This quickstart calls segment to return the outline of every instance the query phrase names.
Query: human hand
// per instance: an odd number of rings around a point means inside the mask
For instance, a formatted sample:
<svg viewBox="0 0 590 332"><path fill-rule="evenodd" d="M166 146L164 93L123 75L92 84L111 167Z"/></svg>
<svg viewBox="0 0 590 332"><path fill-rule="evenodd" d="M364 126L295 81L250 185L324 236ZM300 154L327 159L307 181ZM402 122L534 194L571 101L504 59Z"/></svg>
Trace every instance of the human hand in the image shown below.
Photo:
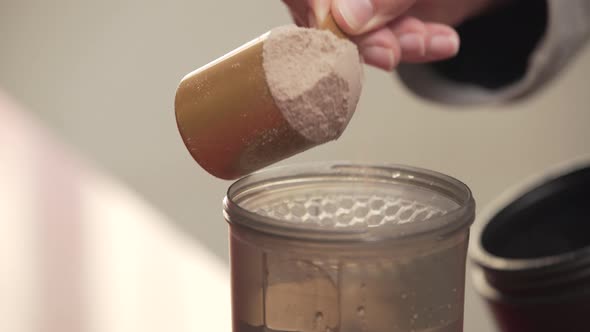
<svg viewBox="0 0 590 332"><path fill-rule="evenodd" d="M364 0L282 0L290 9L296 23L301 26L315 27L318 22L322 22L330 12L341 29L357 44L366 63L385 70L393 70L400 62L411 63L421 63L437 61L452 57L458 52L460 42L459 37L453 26L490 8L494 5L509 0Z"/></svg>

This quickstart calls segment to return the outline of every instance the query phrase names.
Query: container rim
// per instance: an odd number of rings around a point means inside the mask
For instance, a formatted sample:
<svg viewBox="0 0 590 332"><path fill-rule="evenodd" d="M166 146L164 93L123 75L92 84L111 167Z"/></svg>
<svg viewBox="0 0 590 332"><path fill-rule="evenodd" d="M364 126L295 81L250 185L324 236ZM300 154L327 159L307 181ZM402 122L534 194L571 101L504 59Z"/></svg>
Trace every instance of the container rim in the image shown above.
<svg viewBox="0 0 590 332"><path fill-rule="evenodd" d="M224 217L229 224L241 226L265 233L290 238L307 240L357 242L376 242L386 240L415 240L420 237L431 236L441 237L469 228L475 218L475 203L471 190L462 182L452 177L430 170L398 164L370 164L344 161L342 162L313 162L276 167L256 172L239 179L230 186L223 201ZM241 195L253 190L258 190L265 185L297 185L322 179L343 180L353 183L355 181L368 181L383 183L412 185L433 191L455 202L459 207L441 216L433 217L426 222L419 222L372 228L330 228L286 222L275 218L259 215L240 206L239 201Z"/></svg>
<svg viewBox="0 0 590 332"><path fill-rule="evenodd" d="M590 156L583 156L566 161L540 173L535 174L527 179L507 190L481 212L473 228L474 235L471 240L471 247L470 258L474 265L473 271L474 275L483 273L488 283L496 287L507 287L515 289L527 289L552 285L588 277L590 273L590 246L575 250L557 254L531 258L512 258L499 256L486 249L483 243L484 234L490 225L499 216L508 209L527 204L537 204L543 199L559 193L559 188L554 188L554 184L559 180L580 171L590 169ZM543 189L544 198L533 198L529 196ZM479 292L485 292L481 288Z"/></svg>

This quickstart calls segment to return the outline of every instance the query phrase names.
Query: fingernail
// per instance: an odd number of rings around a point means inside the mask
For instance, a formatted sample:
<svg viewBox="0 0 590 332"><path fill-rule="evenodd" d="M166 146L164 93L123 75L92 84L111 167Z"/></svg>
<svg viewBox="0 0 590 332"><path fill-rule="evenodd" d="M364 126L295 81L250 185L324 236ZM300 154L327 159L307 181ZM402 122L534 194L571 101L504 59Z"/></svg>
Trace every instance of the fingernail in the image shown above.
<svg viewBox="0 0 590 332"><path fill-rule="evenodd" d="M423 56L426 54L425 43L424 38L419 34L413 33L411 34L404 34L399 37L399 41L402 52L406 52Z"/></svg>
<svg viewBox="0 0 590 332"><path fill-rule="evenodd" d="M316 22L323 22L329 14L330 10L331 1L329 0L314 0L316 1L312 1L313 11L315 12L315 16Z"/></svg>
<svg viewBox="0 0 590 332"><path fill-rule="evenodd" d="M376 46L371 46L363 49L362 54L366 62L386 70L392 70L395 65L395 58L393 50L387 48Z"/></svg>
<svg viewBox="0 0 590 332"><path fill-rule="evenodd" d="M456 36L442 35L435 35L430 39L429 46L429 53L432 53L434 55L438 54L447 55L454 55L458 52L459 48L459 41Z"/></svg>
<svg viewBox="0 0 590 332"><path fill-rule="evenodd" d="M374 8L371 0L337 0L335 5L337 9L350 28L355 31L361 31L371 19L374 15Z"/></svg>

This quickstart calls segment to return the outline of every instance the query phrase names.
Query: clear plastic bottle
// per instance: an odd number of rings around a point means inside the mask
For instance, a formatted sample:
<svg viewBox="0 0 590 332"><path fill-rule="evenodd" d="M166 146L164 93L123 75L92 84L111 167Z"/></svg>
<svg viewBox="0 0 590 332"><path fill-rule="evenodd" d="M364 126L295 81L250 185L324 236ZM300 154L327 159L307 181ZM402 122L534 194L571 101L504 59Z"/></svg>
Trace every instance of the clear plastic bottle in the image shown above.
<svg viewBox="0 0 590 332"><path fill-rule="evenodd" d="M224 215L230 224L233 313L234 332L267 331L329 332L462 331L466 257L469 229L474 217L474 201L468 188L457 180L435 172L403 166L369 166L341 163L323 163L277 168L250 175L232 185L224 202Z"/></svg>

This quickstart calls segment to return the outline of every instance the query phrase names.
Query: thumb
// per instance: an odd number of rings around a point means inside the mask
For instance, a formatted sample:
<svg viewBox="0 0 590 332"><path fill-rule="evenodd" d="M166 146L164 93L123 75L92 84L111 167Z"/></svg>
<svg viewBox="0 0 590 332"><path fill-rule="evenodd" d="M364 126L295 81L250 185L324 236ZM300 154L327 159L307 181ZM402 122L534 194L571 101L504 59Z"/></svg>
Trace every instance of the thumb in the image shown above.
<svg viewBox="0 0 590 332"><path fill-rule="evenodd" d="M332 7L332 12L336 21L343 30L349 34L354 35L358 35L383 27L392 20L400 16L408 10L417 0L333 0Z"/></svg>

